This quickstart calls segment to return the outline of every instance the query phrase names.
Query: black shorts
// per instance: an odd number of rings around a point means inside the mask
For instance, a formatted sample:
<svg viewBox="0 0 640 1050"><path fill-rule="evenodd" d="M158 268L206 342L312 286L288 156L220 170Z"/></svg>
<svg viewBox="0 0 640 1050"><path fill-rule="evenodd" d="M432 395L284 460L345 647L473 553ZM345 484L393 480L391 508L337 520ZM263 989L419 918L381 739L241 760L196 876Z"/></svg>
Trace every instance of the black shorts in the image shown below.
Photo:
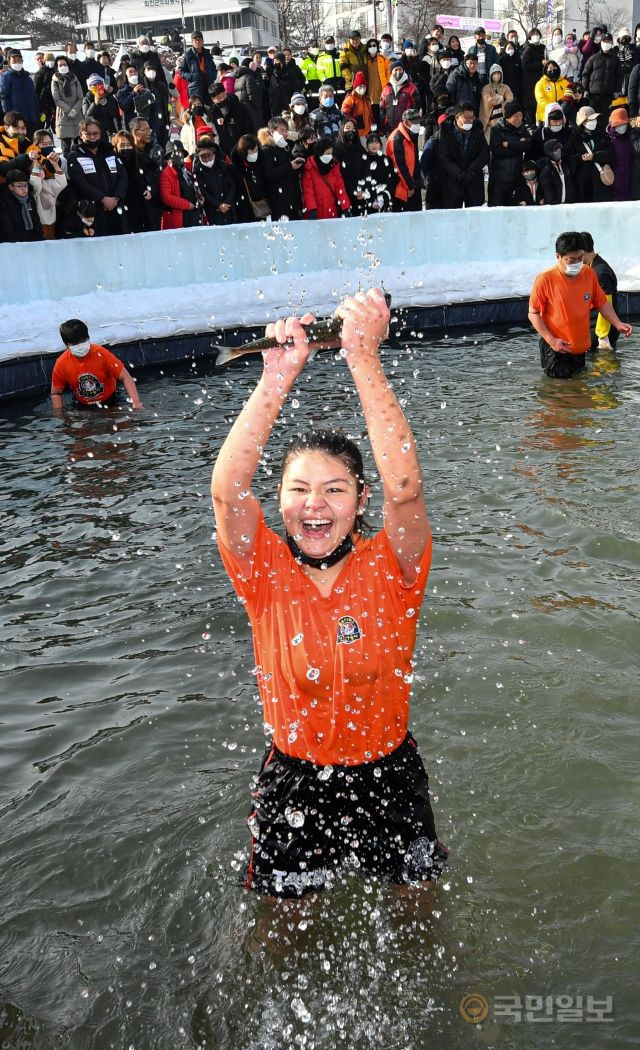
<svg viewBox="0 0 640 1050"><path fill-rule="evenodd" d="M585 368L586 354L558 353L541 337L539 342L540 350L540 363L547 376L555 378L570 378L577 372Z"/></svg>
<svg viewBox="0 0 640 1050"><path fill-rule="evenodd" d="M246 888L280 897L296 897L332 885L338 869L378 875L403 884L439 879L449 851L438 841L428 791L428 778L413 737L409 733L398 749L378 760L355 766L320 766L285 755L273 745L267 750L252 793L253 805L248 820L252 838L251 857L245 880Z"/></svg>

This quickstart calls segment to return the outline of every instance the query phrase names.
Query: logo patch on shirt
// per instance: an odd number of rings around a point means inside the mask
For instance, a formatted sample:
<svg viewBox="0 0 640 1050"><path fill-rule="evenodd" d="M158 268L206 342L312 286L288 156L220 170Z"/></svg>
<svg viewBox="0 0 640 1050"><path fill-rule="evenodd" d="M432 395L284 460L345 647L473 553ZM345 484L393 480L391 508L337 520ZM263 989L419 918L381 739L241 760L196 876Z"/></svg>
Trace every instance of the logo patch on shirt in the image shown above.
<svg viewBox="0 0 640 1050"><path fill-rule="evenodd" d="M104 386L96 376L90 373L83 373L78 377L77 384L77 391L79 395L88 399L96 399L104 392Z"/></svg>
<svg viewBox="0 0 640 1050"><path fill-rule="evenodd" d="M589 292L585 292L583 297L584 301L589 301L589 300L591 297Z"/></svg>
<svg viewBox="0 0 640 1050"><path fill-rule="evenodd" d="M362 633L358 623L352 616L344 615L338 621L338 629L337 640L338 644L342 643L347 644L353 643L362 637Z"/></svg>

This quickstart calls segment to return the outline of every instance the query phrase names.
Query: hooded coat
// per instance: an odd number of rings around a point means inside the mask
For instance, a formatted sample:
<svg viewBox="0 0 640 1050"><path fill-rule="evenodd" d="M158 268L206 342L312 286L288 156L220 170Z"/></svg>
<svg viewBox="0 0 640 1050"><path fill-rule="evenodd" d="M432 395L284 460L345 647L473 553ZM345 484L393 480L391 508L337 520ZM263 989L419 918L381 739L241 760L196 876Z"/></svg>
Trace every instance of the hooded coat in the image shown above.
<svg viewBox="0 0 640 1050"><path fill-rule="evenodd" d="M314 154L308 160L303 170L302 180L303 218L312 219L338 218L342 214L350 210L351 205L341 172L340 165L335 160L329 165L323 165Z"/></svg>
<svg viewBox="0 0 640 1050"><path fill-rule="evenodd" d="M300 91L300 80L293 69L285 63L283 55L276 56L279 60L279 64L275 64L269 82L269 93L272 116L278 116L288 109L292 95Z"/></svg>
<svg viewBox="0 0 640 1050"><path fill-rule="evenodd" d="M519 49L516 49L513 55L508 55L505 50L500 56L498 60L503 72L503 83L511 89L515 99L521 102L522 98L523 77L521 60Z"/></svg>
<svg viewBox="0 0 640 1050"><path fill-rule="evenodd" d="M544 155L539 164L539 179L545 204L552 205L563 203L571 204L575 202L575 189L569 163L564 154L560 161L553 161L551 156L555 143L549 140L544 146ZM563 198L563 185L564 187L564 201Z"/></svg>
<svg viewBox="0 0 640 1050"><path fill-rule="evenodd" d="M553 64L558 74L555 80L550 78L545 72L535 85L534 92L536 103L536 120L538 124L544 121L546 108L550 103L559 102L563 99L565 90L568 86L568 80L560 76L560 68L557 63L552 63L548 62L544 65L548 68Z"/></svg>
<svg viewBox="0 0 640 1050"><path fill-rule="evenodd" d="M476 72L470 74L464 63L453 70L447 80L447 90L453 107L462 101L471 105L476 115L479 113L482 94L482 90L487 81Z"/></svg>
<svg viewBox="0 0 640 1050"><path fill-rule="evenodd" d="M359 135L364 137L370 133L373 119L372 103L367 93L363 96L356 94L355 87L347 93L341 107L342 114L345 120L349 119L354 121Z"/></svg>
<svg viewBox="0 0 640 1050"><path fill-rule="evenodd" d="M596 165L612 164L614 157L610 141L607 135L596 130L591 132L583 125L575 128L568 143L568 159L571 169L575 188L577 204L612 200L612 188L603 185ZM583 161L583 156L590 153L591 158Z"/></svg>
<svg viewBox="0 0 640 1050"><path fill-rule="evenodd" d="M224 225L229 225L237 222L236 202L237 192L237 184L227 164L222 160L219 148L216 144L214 151L216 155L213 167L208 168L203 165L197 153L193 162L192 173L196 184L204 200L204 209L209 225L213 226ZM230 210L223 213L218 210L221 204L226 204L230 206Z"/></svg>
<svg viewBox="0 0 640 1050"><path fill-rule="evenodd" d="M231 170L236 180L237 187L236 206L238 222L242 223L260 221L254 214L251 202L266 201L268 196L267 185L263 176L258 162L249 163L236 146L231 153Z"/></svg>
<svg viewBox="0 0 640 1050"><path fill-rule="evenodd" d="M502 81L502 67L497 63L491 66L489 73L489 82L482 89L480 109L480 117L488 142L493 125L502 119L505 102L513 101L513 92ZM500 76L500 83L495 83L491 80L494 74Z"/></svg>
<svg viewBox="0 0 640 1050"><path fill-rule="evenodd" d="M354 47L349 41L340 53L339 61L340 65L340 70L344 79L346 89L349 90L352 86L354 77L357 72L362 72L366 80L368 72L368 55L365 44L361 43L358 47Z"/></svg>
<svg viewBox="0 0 640 1050"><path fill-rule="evenodd" d="M277 220L283 216L291 220L300 219L302 204L299 172L290 166L293 159L289 146L277 147L268 129L261 129L257 135L260 146L258 162L261 174L267 187L267 198L269 202L273 219Z"/></svg>
<svg viewBox="0 0 640 1050"><path fill-rule="evenodd" d="M522 51L521 57L522 73L522 97L518 100L523 104L528 122L533 123L536 109L535 86L543 74L543 64L545 60L545 46L541 43L535 44L531 42L529 33L529 39Z"/></svg>
<svg viewBox="0 0 640 1050"><path fill-rule="evenodd" d="M266 93L264 78L259 70L253 70L243 64L239 69L235 78L235 95L245 106L252 122L254 134L264 124L264 108Z"/></svg>
<svg viewBox="0 0 640 1050"><path fill-rule="evenodd" d="M538 160L545 156L545 144L549 141L561 142L566 154L573 130L567 126L562 108L559 103L548 103L545 109L542 127L537 128L532 137L532 158ZM548 126L553 113L563 120L563 127L558 131L554 131Z"/></svg>
<svg viewBox="0 0 640 1050"><path fill-rule="evenodd" d="M56 71L52 77L51 86L52 97L56 107L55 127L56 133L60 138L74 139L78 136L80 119L82 119L82 110L83 90L79 79L71 72L64 77Z"/></svg>

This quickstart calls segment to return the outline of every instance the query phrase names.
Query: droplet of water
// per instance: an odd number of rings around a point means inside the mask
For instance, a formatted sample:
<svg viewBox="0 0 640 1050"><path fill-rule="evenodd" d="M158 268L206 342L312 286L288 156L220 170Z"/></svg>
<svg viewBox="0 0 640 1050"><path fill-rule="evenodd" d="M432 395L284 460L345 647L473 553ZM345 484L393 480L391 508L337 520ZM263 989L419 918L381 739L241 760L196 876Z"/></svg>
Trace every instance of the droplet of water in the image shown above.
<svg viewBox="0 0 640 1050"><path fill-rule="evenodd" d="M327 781L331 776L333 772L333 768L330 764L319 769L317 775L318 779L323 781Z"/></svg>
<svg viewBox="0 0 640 1050"><path fill-rule="evenodd" d="M292 638L291 643L294 647L298 645L302 642L303 638L303 633L298 634Z"/></svg>
<svg viewBox="0 0 640 1050"><path fill-rule="evenodd" d="M290 826L295 828L299 828L303 826L305 821L305 815L299 810L294 809L288 806L285 810L285 817Z"/></svg>
<svg viewBox="0 0 640 1050"><path fill-rule="evenodd" d="M306 676L310 681L316 681L320 676L320 670L314 667L310 667L307 671Z"/></svg>
<svg viewBox="0 0 640 1050"><path fill-rule="evenodd" d="M298 1019L304 1023L308 1023L311 1019L311 1015L304 1003L299 997L294 997L291 1001L291 1007L294 1014Z"/></svg>

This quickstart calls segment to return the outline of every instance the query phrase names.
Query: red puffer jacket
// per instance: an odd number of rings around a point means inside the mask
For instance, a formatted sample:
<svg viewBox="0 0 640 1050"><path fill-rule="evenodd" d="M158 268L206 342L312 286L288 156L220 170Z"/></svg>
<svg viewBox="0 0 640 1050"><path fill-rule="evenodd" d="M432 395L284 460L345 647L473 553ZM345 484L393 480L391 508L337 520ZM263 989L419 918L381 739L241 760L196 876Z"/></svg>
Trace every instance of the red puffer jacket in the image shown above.
<svg viewBox="0 0 640 1050"><path fill-rule="evenodd" d="M310 157L305 165L302 177L303 211L303 217L322 219L339 217L341 213L348 211L351 207L340 169L339 165L335 161L326 174L320 171L320 166L315 157Z"/></svg>
<svg viewBox="0 0 640 1050"><path fill-rule="evenodd" d="M162 171L158 180L159 195L162 205L161 229L181 229L184 225L183 217L185 212L192 210L191 202L181 195L180 181L177 171L168 163Z"/></svg>

